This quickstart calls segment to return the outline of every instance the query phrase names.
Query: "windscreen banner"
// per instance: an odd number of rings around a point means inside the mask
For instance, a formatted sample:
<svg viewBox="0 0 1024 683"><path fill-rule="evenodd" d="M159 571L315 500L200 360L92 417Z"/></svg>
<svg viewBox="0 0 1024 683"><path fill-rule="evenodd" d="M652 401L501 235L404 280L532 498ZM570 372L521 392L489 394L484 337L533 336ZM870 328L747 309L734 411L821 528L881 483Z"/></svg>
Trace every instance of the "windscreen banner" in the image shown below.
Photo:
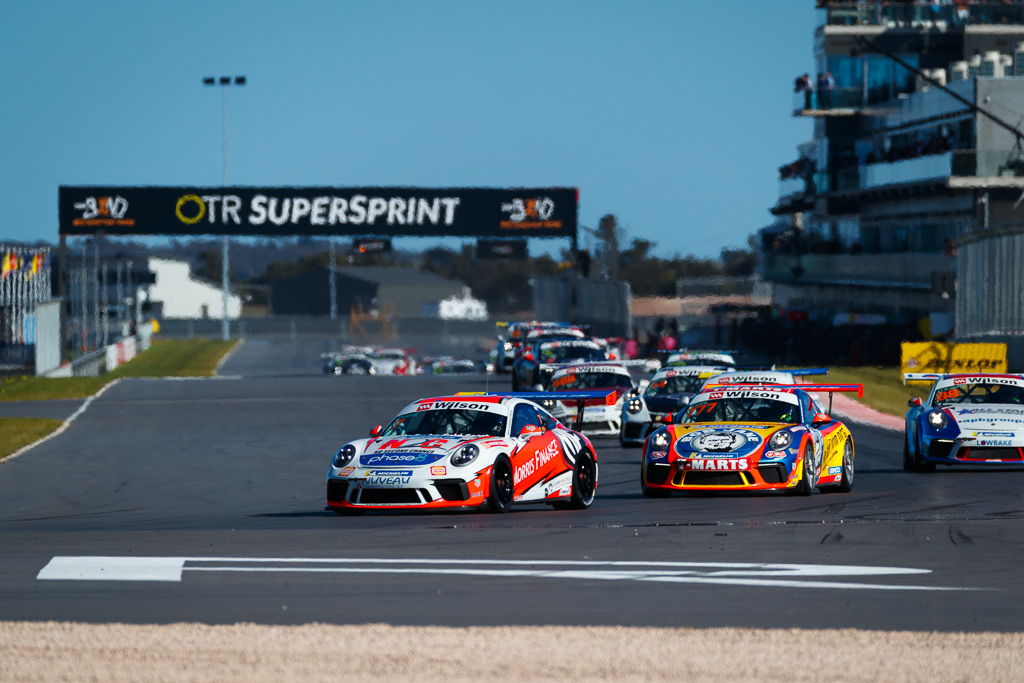
<svg viewBox="0 0 1024 683"><path fill-rule="evenodd" d="M1007 373L1007 345L1003 343L959 343L937 342L902 342L901 347L901 373L936 373L940 374L961 373Z"/></svg>
<svg viewBox="0 0 1024 683"><path fill-rule="evenodd" d="M238 235L281 236L286 235L532 237L574 237L577 229L578 190L574 188L488 188L338 187L110 187L60 186L59 191L59 233L65 235Z"/></svg>

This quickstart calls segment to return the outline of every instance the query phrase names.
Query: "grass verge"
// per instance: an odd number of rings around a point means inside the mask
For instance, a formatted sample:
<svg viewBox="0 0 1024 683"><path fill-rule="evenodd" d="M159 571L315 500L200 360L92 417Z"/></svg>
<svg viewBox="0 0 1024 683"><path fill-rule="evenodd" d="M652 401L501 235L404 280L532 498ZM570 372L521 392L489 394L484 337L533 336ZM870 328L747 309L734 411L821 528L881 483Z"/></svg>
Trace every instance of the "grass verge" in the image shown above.
<svg viewBox="0 0 1024 683"><path fill-rule="evenodd" d="M63 423L59 420L36 418L30 418L0 417L0 459L41 438L55 430Z"/></svg>
<svg viewBox="0 0 1024 683"><path fill-rule="evenodd" d="M7 378L0 382L0 401L75 399L85 398L93 394L112 380L122 377L212 376L217 363L235 344L235 340L186 339L155 340L151 348L113 371L97 377L48 378L25 376Z"/></svg>
<svg viewBox="0 0 1024 683"><path fill-rule="evenodd" d="M850 397L884 413L902 417L907 411L907 401L915 396L926 397L929 385L916 383L904 385L901 380L900 368L894 367L830 367L828 376L820 379L831 383L864 385L864 395L861 399L849 394Z"/></svg>
<svg viewBox="0 0 1024 683"><path fill-rule="evenodd" d="M6 378L0 381L0 401L79 399L88 397L116 378L127 377L212 376L217 363L234 346L236 340L204 340L156 340L148 350L113 371L97 377L46 378L26 376ZM37 418L0 418L0 460L23 447L51 433L61 425L63 421Z"/></svg>

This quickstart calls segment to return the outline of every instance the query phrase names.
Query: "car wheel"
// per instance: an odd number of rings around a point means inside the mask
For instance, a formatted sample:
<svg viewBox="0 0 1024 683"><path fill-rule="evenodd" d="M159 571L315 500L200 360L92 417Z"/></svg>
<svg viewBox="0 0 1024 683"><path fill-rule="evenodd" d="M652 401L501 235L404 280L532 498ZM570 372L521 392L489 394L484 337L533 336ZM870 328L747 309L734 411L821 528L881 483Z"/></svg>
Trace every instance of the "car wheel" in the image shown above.
<svg viewBox="0 0 1024 683"><path fill-rule="evenodd" d="M489 495L487 501L488 508L491 512L500 513L508 512L512 505L514 493L512 468L506 455L499 455L492 467Z"/></svg>
<svg viewBox="0 0 1024 683"><path fill-rule="evenodd" d="M909 444L905 444L904 469L915 472L926 473L935 471L935 465L932 463L926 463L923 458L919 450L915 447L911 451Z"/></svg>
<svg viewBox="0 0 1024 683"><path fill-rule="evenodd" d="M854 456L855 454L852 439L848 438L845 443L843 453L841 482L831 490L846 493L852 490L855 475Z"/></svg>
<svg viewBox="0 0 1024 683"><path fill-rule="evenodd" d="M812 495L816 484L815 467L812 444L808 443L804 445L802 461L802 472L800 481L797 486L790 490L793 495L800 495L807 496Z"/></svg>
<svg viewBox="0 0 1024 683"><path fill-rule="evenodd" d="M597 464L591 455L584 451L578 455L572 478L572 491L569 501L556 501L551 504L556 509L574 509L579 510L589 508L594 501L597 485Z"/></svg>
<svg viewBox="0 0 1024 683"><path fill-rule="evenodd" d="M518 375L513 371L511 379L511 387L513 392L517 392L521 389L519 389Z"/></svg>
<svg viewBox="0 0 1024 683"><path fill-rule="evenodd" d="M911 472L915 471L914 463L909 446L909 437L904 440L903 457L903 469L906 471Z"/></svg>

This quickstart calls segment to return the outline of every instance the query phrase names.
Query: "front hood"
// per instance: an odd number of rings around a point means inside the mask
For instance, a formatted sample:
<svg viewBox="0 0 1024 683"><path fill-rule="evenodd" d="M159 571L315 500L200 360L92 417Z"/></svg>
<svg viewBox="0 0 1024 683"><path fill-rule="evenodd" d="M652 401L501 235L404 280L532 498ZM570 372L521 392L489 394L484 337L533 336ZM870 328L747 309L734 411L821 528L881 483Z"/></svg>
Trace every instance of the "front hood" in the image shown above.
<svg viewBox="0 0 1024 683"><path fill-rule="evenodd" d="M674 425L676 448L680 454L693 454L699 457L741 457L756 452L773 433L786 426L782 424L696 423L684 425Z"/></svg>
<svg viewBox="0 0 1024 683"><path fill-rule="evenodd" d="M425 435L376 438L368 442L359 460L360 466L404 466L425 465L434 463L446 457L463 445L483 439L491 441L498 437L462 436L434 436Z"/></svg>
<svg viewBox="0 0 1024 683"><path fill-rule="evenodd" d="M1016 405L989 404L991 405L951 406L947 408L962 430L999 430L1024 431L1024 407Z"/></svg>
<svg viewBox="0 0 1024 683"><path fill-rule="evenodd" d="M683 393L679 394L669 394L653 396L644 399L649 410L653 412L666 413L675 412L688 405L688 399L693 395L689 393Z"/></svg>

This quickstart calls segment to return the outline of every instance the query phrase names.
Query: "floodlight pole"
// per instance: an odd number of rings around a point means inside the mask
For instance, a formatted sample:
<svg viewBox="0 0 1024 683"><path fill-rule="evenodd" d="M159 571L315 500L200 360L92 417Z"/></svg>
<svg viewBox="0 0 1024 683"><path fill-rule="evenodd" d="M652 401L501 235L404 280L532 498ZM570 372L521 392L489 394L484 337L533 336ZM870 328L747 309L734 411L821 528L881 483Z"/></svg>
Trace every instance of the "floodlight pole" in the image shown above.
<svg viewBox="0 0 1024 683"><path fill-rule="evenodd" d="M229 75L216 78L210 77L203 77L203 85L220 85L222 95L222 187L226 187L228 179L228 151L227 128L227 90L229 85L244 86L248 79L244 76L236 76L232 79ZM223 234L222 239L222 339L227 340L230 336L230 326L228 314L230 281L229 272L230 268L229 235Z"/></svg>

